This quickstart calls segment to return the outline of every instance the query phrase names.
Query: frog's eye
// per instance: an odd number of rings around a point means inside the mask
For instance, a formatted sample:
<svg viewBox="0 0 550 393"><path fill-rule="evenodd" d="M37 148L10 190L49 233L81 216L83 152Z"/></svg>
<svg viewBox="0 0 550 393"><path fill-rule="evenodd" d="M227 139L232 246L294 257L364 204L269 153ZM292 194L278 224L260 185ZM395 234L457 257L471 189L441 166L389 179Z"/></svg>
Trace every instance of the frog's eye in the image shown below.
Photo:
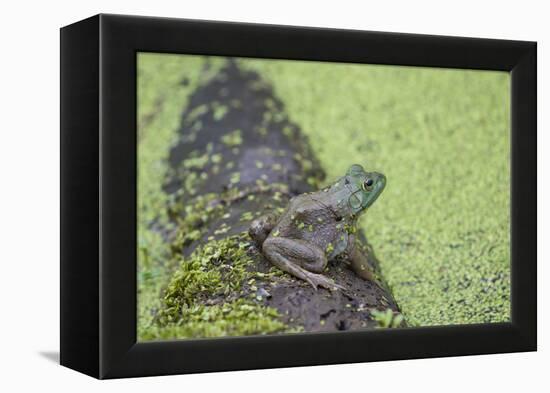
<svg viewBox="0 0 550 393"><path fill-rule="evenodd" d="M368 191L373 184L373 181L370 177L363 182L363 189Z"/></svg>

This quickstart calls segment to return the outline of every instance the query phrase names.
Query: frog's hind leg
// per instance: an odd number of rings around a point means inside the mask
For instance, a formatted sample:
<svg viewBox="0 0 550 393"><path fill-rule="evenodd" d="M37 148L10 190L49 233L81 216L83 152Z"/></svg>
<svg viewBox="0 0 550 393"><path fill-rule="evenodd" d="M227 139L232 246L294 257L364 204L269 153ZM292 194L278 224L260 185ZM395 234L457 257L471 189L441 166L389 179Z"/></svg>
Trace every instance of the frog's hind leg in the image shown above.
<svg viewBox="0 0 550 393"><path fill-rule="evenodd" d="M328 262L325 254L322 249L311 243L298 239L279 238L270 236L264 241L262 249L264 254L269 261L282 270L309 283L316 289L320 286L327 289L334 290L339 289L344 290L345 288L337 284L332 280L319 273L323 271Z"/></svg>

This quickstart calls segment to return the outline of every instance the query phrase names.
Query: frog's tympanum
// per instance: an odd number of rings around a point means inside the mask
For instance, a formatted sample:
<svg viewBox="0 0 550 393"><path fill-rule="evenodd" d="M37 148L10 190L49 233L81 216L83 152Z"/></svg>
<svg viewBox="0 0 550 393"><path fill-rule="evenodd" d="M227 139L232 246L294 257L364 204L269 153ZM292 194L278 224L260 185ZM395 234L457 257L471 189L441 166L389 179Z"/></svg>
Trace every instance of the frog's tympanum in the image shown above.
<svg viewBox="0 0 550 393"><path fill-rule="evenodd" d="M338 259L349 261L351 268L363 279L373 279L365 254L356 247L355 236L358 216L372 205L384 189L386 182L385 175L374 172L366 172L361 165L352 165L344 176L328 187L317 192L301 194L291 199L288 208L279 216L273 213L260 217L252 222L249 232L264 255L270 262L284 271L310 283L314 288L321 287L329 289L345 289L322 274L329 260Z"/></svg>

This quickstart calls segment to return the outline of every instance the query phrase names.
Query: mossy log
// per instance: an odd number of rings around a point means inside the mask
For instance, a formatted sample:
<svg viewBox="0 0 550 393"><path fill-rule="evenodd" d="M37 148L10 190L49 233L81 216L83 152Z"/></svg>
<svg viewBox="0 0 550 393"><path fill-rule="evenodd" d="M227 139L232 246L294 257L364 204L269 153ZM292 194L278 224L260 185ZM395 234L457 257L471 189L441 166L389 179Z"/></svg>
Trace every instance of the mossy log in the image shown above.
<svg viewBox="0 0 550 393"><path fill-rule="evenodd" d="M260 334L295 331L331 331L393 326L401 323L398 307L383 279L372 248L361 233L359 240L362 250L367 253L376 281L365 281L357 276L341 262L331 262L325 274L348 291L316 290L306 283L278 270L265 259L247 235L250 222L259 215L276 210L282 211L292 196L318 189L326 181L324 172L300 129L285 113L283 103L277 99L270 86L256 72L241 70L235 62L230 61L216 76L192 94L182 116L179 136L170 153L170 171L164 189L170 196L170 218L175 225L170 230L157 228L171 245L172 257L178 262L171 282L165 290L163 308L158 312L157 323L163 326L186 326L184 336L254 334ZM214 330L199 329L199 321L209 320Z"/></svg>

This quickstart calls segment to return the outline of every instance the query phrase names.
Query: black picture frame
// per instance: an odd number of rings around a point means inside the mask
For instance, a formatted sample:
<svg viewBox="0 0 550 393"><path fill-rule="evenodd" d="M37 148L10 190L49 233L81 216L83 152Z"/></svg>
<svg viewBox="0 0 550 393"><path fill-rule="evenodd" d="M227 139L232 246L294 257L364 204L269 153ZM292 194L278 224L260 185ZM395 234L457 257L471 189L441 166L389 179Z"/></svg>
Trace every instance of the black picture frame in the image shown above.
<svg viewBox="0 0 550 393"><path fill-rule="evenodd" d="M128 16L102 14L62 28L61 41L61 364L97 378L109 378L328 364L527 351L536 351L536 88L536 42L355 31ZM511 323L506 323L283 335L136 343L136 55L137 51L396 65L442 67L507 71L511 73L511 306Z"/></svg>

